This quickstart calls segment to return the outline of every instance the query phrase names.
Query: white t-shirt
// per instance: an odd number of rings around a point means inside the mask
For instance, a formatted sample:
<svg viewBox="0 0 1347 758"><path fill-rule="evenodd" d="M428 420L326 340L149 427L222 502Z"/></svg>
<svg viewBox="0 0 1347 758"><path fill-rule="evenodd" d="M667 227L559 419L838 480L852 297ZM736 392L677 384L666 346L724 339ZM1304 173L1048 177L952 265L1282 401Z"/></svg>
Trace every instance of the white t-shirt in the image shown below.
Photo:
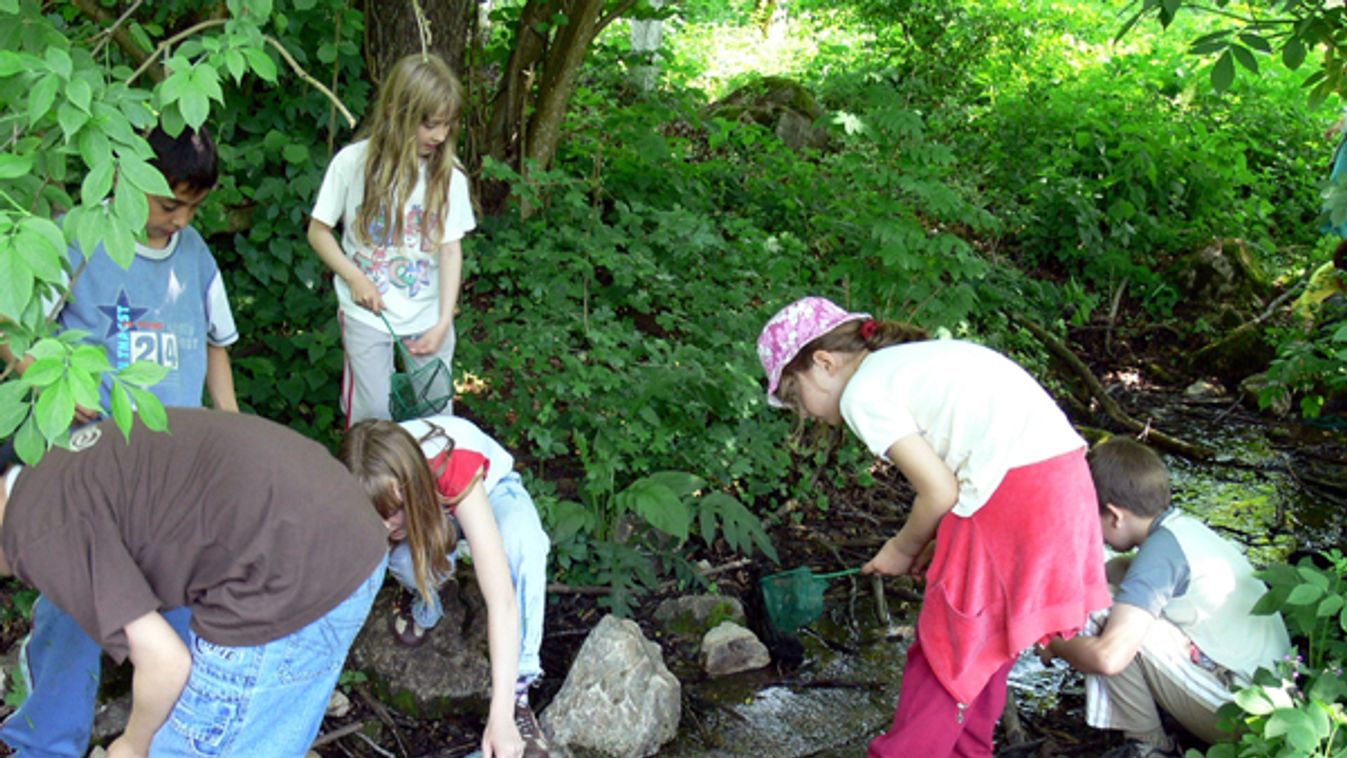
<svg viewBox="0 0 1347 758"><path fill-rule="evenodd" d="M840 402L841 413L848 425L875 455L887 458L887 451L896 441L918 432L957 476L960 491L953 513L967 518L989 500L1009 469L1040 462L1086 446L1049 394L1019 365L991 349L961 340L929 340L889 346L867 356L848 382Z"/></svg>
<svg viewBox="0 0 1347 758"><path fill-rule="evenodd" d="M363 246L356 238L354 227L363 199L368 140L361 140L342 149L330 163L311 214L313 218L331 227L342 226L341 245L344 252L376 284L385 305L385 315L395 331L402 336L413 335L431 328L439 318L439 260L437 251L442 244L459 240L476 226L465 174L456 168L452 171L447 203L447 215L440 239L431 241L423 234L434 226L425 217L425 178L420 176L403 210L402 240L388 240L393 226L385 217L376 221L369 235L376 244ZM378 315L352 301L349 285L340 277L336 277L335 284L340 309L347 317L382 331L387 329Z"/></svg>
<svg viewBox="0 0 1347 758"><path fill-rule="evenodd" d="M447 415L438 415L423 419L414 419L403 422L399 425L419 441L429 433L433 424L443 429L453 441L455 449L467 450L479 453L485 457L488 463L483 482L485 491L489 493L505 476L513 471L514 461L513 456L493 438L465 418ZM444 451L447 443L443 436L437 435L421 444L422 452L429 461Z"/></svg>

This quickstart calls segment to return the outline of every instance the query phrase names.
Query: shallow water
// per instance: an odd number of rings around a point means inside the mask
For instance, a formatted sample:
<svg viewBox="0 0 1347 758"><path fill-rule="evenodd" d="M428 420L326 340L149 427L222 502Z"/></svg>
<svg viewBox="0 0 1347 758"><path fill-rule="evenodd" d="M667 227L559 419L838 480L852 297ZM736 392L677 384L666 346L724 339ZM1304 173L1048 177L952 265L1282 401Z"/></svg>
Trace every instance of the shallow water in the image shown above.
<svg viewBox="0 0 1347 758"><path fill-rule="evenodd" d="M660 755L681 756L753 756L757 758L826 758L863 755L866 743L890 724L917 608L888 597L900 635L878 619L868 580L853 584L843 580L828 590L828 613L804 637L804 660L798 669L784 674L773 669L716 680L684 679L685 705L679 738ZM1206 463L1165 455L1173 479L1175 504L1203 518L1230 539L1245 546L1256 565L1284 558L1293 550L1343 545L1347 527L1347 511L1336 483L1347 484L1347 462L1339 456L1345 439L1297 422L1275 422L1228 406L1214 407L1156 395L1152 415L1158 428L1218 450L1217 461ZM1045 668L1031 652L1025 652L1011 673L1010 684L1021 718L1030 720L1065 708L1064 695L1080 702L1081 677L1060 662ZM1079 714L1057 713L1074 724Z"/></svg>

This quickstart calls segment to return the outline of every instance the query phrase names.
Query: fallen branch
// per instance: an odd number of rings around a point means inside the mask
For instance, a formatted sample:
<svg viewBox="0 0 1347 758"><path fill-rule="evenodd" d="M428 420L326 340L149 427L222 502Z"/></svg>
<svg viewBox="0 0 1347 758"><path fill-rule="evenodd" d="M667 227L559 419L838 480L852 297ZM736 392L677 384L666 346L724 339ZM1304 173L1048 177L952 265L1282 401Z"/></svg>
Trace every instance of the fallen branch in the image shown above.
<svg viewBox="0 0 1347 758"><path fill-rule="evenodd" d="M326 744L330 743L361 730L365 727L367 722L362 721L352 723L318 736L313 742L310 749L314 750Z"/></svg>
<svg viewBox="0 0 1347 758"><path fill-rule="evenodd" d="M584 595L606 595L611 593L612 587L604 585L589 585L573 586L555 582L548 585L547 592L555 594ZM704 579L753 564L752 558L741 558L710 569L700 574ZM672 589L677 585L677 580L668 580L657 586L654 591L660 592Z"/></svg>
<svg viewBox="0 0 1347 758"><path fill-rule="evenodd" d="M1093 373L1074 353L1055 337L1039 326L1026 320L1015 318L1018 323L1022 325L1043 343L1050 353L1069 367L1086 386L1091 396L1096 399L1107 416L1122 427L1138 434L1139 438L1169 452L1189 458L1206 461L1215 457L1211 448L1187 442L1155 429L1149 423L1140 421L1127 414L1107 392Z"/></svg>

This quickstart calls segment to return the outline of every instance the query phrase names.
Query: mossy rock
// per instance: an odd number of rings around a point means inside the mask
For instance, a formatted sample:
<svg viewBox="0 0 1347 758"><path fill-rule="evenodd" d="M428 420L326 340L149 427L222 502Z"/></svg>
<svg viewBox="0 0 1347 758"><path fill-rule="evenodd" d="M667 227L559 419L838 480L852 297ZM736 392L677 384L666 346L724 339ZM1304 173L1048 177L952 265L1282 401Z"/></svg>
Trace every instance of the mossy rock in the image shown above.
<svg viewBox="0 0 1347 758"><path fill-rule="evenodd" d="M1227 387L1237 387L1247 377L1265 370L1276 356L1276 349L1258 324L1245 324L1230 332L1220 339L1205 346L1192 355L1189 368L1194 374L1215 376Z"/></svg>
<svg viewBox="0 0 1347 758"><path fill-rule="evenodd" d="M1204 310L1219 312L1222 306L1228 306L1240 313L1249 313L1260 308L1272 288L1271 282L1252 248L1242 240L1235 238L1218 238L1201 250L1183 257L1171 268L1170 275L1189 303L1199 304Z"/></svg>
<svg viewBox="0 0 1347 758"><path fill-rule="evenodd" d="M782 77L763 77L739 88L707 108L707 116L757 124L772 131L789 147L797 151L806 148L825 149L830 141L827 130L816 124L826 113L812 93L801 83Z"/></svg>
<svg viewBox="0 0 1347 758"><path fill-rule="evenodd" d="M746 622L744 610L739 600L733 597L717 595L692 595L665 600L656 609L654 617L666 632L676 636L700 639L703 635L724 621L731 621L743 626Z"/></svg>

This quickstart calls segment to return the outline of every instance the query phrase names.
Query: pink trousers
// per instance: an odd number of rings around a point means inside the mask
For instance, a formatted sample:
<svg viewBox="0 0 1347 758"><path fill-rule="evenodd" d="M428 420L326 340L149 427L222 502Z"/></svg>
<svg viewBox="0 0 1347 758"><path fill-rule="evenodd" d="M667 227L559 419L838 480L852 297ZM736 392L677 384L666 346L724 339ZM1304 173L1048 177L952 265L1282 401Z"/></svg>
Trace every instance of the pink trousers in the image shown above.
<svg viewBox="0 0 1347 758"><path fill-rule="evenodd" d="M1008 662L994 673L983 689L960 716L957 702L939 681L927 661L918 638L910 647L895 715L889 731L869 743L868 758L897 758L901 757L940 758L951 756L962 758L988 758L993 755L993 735L995 726L1003 711L1007 695L1007 680L1014 661Z"/></svg>

